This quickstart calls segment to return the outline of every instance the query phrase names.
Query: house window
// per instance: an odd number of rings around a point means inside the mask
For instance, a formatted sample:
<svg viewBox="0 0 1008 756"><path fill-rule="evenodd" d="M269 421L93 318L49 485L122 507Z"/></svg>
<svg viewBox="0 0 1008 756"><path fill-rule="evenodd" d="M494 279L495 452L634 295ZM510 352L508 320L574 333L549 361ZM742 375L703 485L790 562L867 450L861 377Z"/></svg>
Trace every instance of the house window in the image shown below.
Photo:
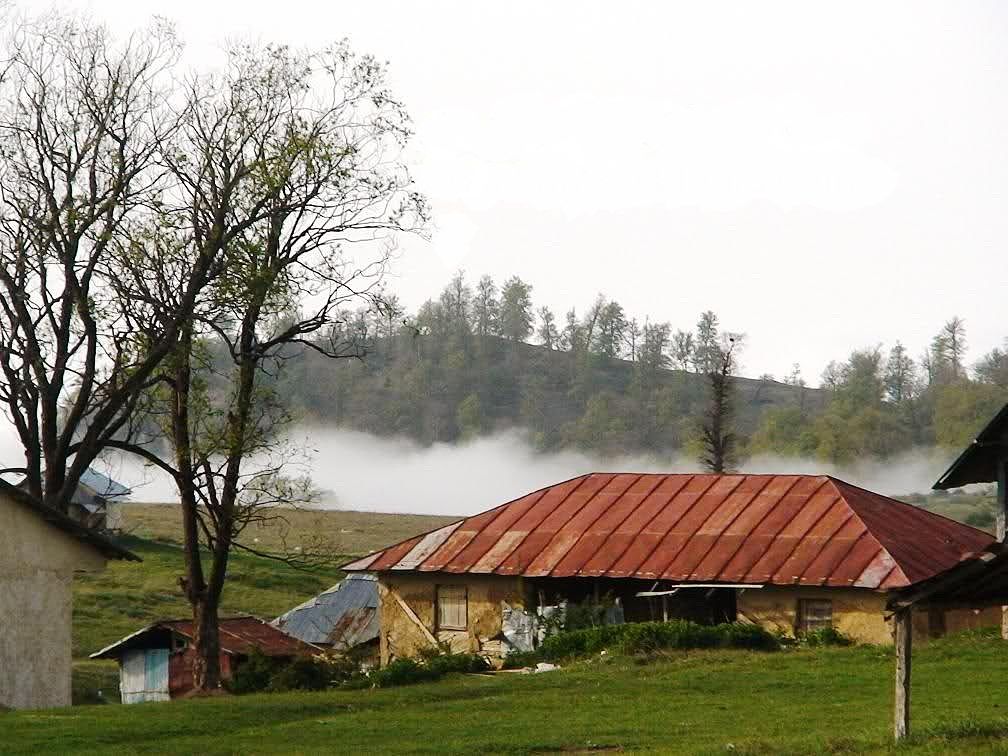
<svg viewBox="0 0 1008 756"><path fill-rule="evenodd" d="M832 627L832 601L827 599L799 599L797 630L804 633Z"/></svg>
<svg viewBox="0 0 1008 756"><path fill-rule="evenodd" d="M467 591L465 586L453 585L437 586L437 623L438 629L451 630L467 630Z"/></svg>

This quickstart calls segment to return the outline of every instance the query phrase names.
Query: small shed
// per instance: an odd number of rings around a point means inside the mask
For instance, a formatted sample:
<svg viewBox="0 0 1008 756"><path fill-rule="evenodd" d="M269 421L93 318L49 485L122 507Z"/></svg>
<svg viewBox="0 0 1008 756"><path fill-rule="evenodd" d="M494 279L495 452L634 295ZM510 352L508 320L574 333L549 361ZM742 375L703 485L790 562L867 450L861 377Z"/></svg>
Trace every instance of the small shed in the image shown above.
<svg viewBox="0 0 1008 756"><path fill-rule="evenodd" d="M371 574L351 573L342 581L329 589L285 613L273 621L274 626L305 642L340 652L349 652L352 648L364 653L365 660L377 660L379 632L379 602L377 577Z"/></svg>
<svg viewBox="0 0 1008 756"><path fill-rule="evenodd" d="M85 527L65 514L42 504L17 487L0 479L0 605L0 708L31 709L69 705L71 701L71 668L72 586L75 573L103 571L108 559L140 561L138 557L101 534Z"/></svg>
<svg viewBox="0 0 1008 756"><path fill-rule="evenodd" d="M176 619L156 622L129 635L91 655L94 659L116 659L120 665L120 683L121 699L124 704L168 700L183 697L192 691L193 625L191 619ZM221 677L226 681L254 650L272 657L291 658L319 653L319 648L295 638L254 616L240 616L219 619Z"/></svg>

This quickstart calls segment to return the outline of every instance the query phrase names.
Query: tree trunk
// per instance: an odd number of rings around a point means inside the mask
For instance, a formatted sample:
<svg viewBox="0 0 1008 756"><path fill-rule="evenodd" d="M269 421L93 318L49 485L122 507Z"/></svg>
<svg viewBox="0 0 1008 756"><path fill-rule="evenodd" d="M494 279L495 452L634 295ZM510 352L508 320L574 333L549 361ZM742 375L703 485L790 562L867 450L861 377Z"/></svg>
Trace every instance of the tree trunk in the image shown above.
<svg viewBox="0 0 1008 756"><path fill-rule="evenodd" d="M221 685L219 628L218 617L218 606L205 595L193 603L193 649L194 653L192 665L193 689L198 692L207 692L217 690Z"/></svg>
<svg viewBox="0 0 1008 756"><path fill-rule="evenodd" d="M215 691L220 685L220 651L218 617L219 592L210 591L205 580L200 551L198 517L192 454L189 412L189 397L191 382L192 329L190 324L182 329L173 377L174 403L172 410L172 430L176 464L178 475L176 480L182 510L185 564L186 572L180 584L192 610L193 628L193 689L197 692Z"/></svg>

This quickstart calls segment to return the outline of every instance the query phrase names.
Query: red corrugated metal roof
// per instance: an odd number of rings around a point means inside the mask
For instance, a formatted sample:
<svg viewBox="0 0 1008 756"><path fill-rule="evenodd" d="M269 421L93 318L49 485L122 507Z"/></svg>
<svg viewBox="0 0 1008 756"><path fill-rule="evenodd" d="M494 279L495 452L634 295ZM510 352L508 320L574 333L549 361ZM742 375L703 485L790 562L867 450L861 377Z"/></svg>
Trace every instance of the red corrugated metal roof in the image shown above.
<svg viewBox="0 0 1008 756"><path fill-rule="evenodd" d="M410 571L564 577L625 577L682 582L706 582L851 586L885 590L909 585L945 570L995 542L989 534L828 476L784 475L642 474L593 473L545 488L491 510L391 546L343 567L349 571Z"/></svg>
<svg viewBox="0 0 1008 756"><path fill-rule="evenodd" d="M226 654L246 655L257 649L266 656L292 656L313 655L319 652L319 648L295 638L254 616L219 618L219 633L221 649ZM149 633L167 629L189 639L193 637L192 620L188 619L158 621L91 655L91 658L116 658L121 647L144 647L144 639Z"/></svg>

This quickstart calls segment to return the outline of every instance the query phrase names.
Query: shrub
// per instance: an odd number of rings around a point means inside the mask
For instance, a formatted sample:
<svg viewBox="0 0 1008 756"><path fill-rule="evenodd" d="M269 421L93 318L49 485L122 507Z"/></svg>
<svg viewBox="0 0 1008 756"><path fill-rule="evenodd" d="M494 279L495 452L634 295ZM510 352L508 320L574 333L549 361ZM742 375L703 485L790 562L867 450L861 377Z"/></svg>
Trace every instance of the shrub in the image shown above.
<svg viewBox="0 0 1008 756"><path fill-rule="evenodd" d="M803 633L799 635L798 642L809 647L838 646L849 646L853 644L852 640L833 627L820 628L820 629Z"/></svg>
<svg viewBox="0 0 1008 756"><path fill-rule="evenodd" d="M487 671L491 667L486 659L476 654L445 654L433 658L426 664L429 668L437 672L439 676L454 673L475 673Z"/></svg>
<svg viewBox="0 0 1008 756"><path fill-rule="evenodd" d="M511 651L504 659L503 667L506 669L520 669L526 667L533 666L543 659L538 651Z"/></svg>
<svg viewBox="0 0 1008 756"><path fill-rule="evenodd" d="M229 680L225 682L226 689L235 694L243 694L261 692L267 690L274 674L279 670L283 663L275 658L267 656L258 649L254 649L244 662L237 666Z"/></svg>
<svg viewBox="0 0 1008 756"><path fill-rule="evenodd" d="M675 620L668 622L631 623L620 625L611 625L560 633L545 639L537 652L539 657L551 661L593 654L609 648L629 654L648 654L667 649L740 648L759 650L775 650L781 647L776 637L762 628L754 625L731 623L709 626L682 620Z"/></svg>
<svg viewBox="0 0 1008 756"><path fill-rule="evenodd" d="M391 687L418 683L433 680L440 676L435 670L412 659L396 659L384 667L371 673L370 678L377 687Z"/></svg>
<svg viewBox="0 0 1008 756"><path fill-rule="evenodd" d="M334 683L332 672L328 664L310 657L298 657L278 669L270 679L267 689L272 692L279 692L297 690L319 691L327 688Z"/></svg>
<svg viewBox="0 0 1008 756"><path fill-rule="evenodd" d="M487 671L490 667L485 658L475 654L440 654L427 652L419 660L409 659L397 659L384 667L371 673L370 680L378 687L391 687L435 680L453 673L469 673Z"/></svg>

